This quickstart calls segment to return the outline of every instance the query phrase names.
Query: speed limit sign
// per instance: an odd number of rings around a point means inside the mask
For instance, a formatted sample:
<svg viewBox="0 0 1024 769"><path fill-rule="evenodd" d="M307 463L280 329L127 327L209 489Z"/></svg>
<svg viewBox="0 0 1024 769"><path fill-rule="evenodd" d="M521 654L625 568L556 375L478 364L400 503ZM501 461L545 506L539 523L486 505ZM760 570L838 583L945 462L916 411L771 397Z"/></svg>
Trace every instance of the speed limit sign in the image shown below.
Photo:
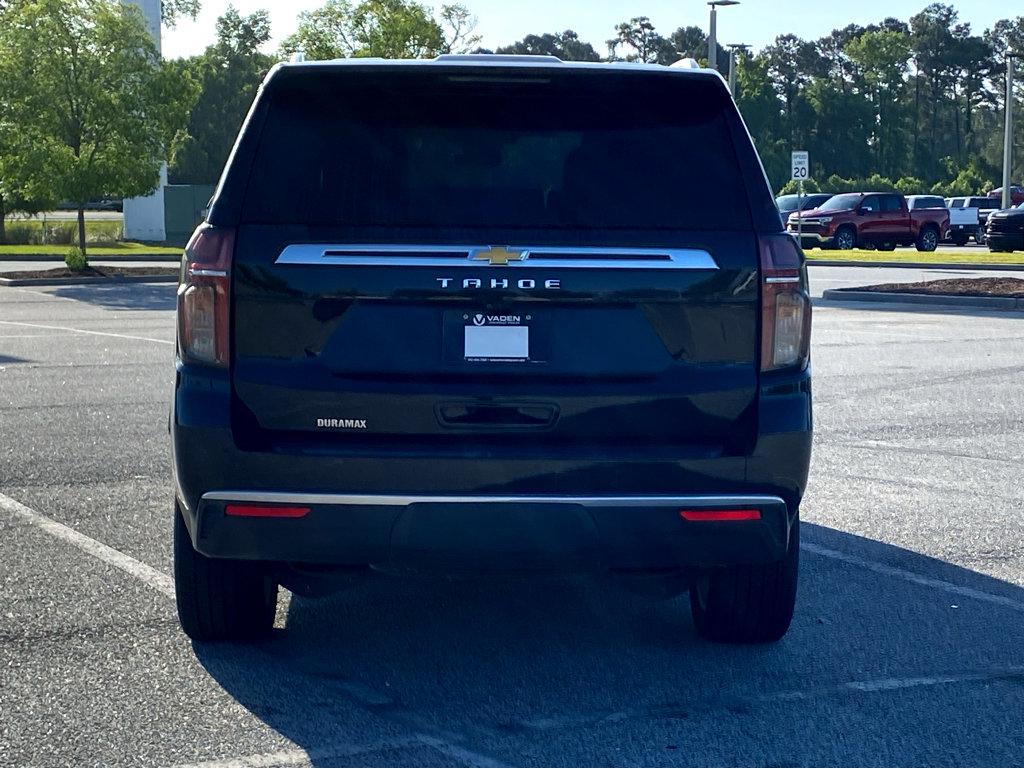
<svg viewBox="0 0 1024 769"><path fill-rule="evenodd" d="M798 181L803 181L809 179L809 153L806 151L793 151L791 155L792 179Z"/></svg>

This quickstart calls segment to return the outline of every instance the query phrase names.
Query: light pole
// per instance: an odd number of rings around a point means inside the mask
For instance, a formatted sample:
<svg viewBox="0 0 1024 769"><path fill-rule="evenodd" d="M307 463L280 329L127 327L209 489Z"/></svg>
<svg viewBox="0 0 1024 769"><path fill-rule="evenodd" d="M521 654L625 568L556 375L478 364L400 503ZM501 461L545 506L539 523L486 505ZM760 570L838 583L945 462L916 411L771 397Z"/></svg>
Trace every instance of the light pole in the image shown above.
<svg viewBox="0 0 1024 769"><path fill-rule="evenodd" d="M736 80L735 63L737 51L745 52L751 47L747 44L729 44L729 63L728 80L730 92L735 99L736 93Z"/></svg>
<svg viewBox="0 0 1024 769"><path fill-rule="evenodd" d="M1011 188L1012 182L1013 136L1013 96L1014 74L1014 58L1020 58L1022 54L1008 51L1006 55L1007 62L1006 85L1005 120L1003 171L1002 199L1001 204L1004 209L1009 208L1012 202Z"/></svg>
<svg viewBox="0 0 1024 769"><path fill-rule="evenodd" d="M717 6L725 7L739 4L739 0L709 0L708 4L711 8L710 15L708 45L708 66L712 69L717 69Z"/></svg>

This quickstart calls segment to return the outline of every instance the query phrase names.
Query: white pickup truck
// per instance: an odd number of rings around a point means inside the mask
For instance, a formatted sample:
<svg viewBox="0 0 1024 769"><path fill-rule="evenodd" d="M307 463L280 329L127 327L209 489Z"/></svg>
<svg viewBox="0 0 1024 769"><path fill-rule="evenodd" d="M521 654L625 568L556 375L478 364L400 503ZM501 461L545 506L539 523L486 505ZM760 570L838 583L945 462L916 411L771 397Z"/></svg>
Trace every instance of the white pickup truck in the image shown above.
<svg viewBox="0 0 1024 769"><path fill-rule="evenodd" d="M985 227L989 214L1000 208L998 199L980 196L950 198L947 202L950 214L950 225L947 238L957 245L965 245L971 237L976 243L981 244L985 242Z"/></svg>

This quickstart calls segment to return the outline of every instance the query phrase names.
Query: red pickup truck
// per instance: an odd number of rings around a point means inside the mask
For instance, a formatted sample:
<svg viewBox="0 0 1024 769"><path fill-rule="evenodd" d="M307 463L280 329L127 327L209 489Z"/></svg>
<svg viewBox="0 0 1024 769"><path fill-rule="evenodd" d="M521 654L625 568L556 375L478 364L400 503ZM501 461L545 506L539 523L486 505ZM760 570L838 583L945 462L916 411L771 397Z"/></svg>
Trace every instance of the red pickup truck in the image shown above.
<svg viewBox="0 0 1024 769"><path fill-rule="evenodd" d="M818 208L790 215L787 222L787 231L795 236L798 231L798 217L802 219L802 246L806 248L817 247L847 250L861 245L888 251L903 246L915 245L919 251L933 252L946 235L949 227L949 212L946 208L909 210L905 196L893 193L848 193L834 196Z"/></svg>

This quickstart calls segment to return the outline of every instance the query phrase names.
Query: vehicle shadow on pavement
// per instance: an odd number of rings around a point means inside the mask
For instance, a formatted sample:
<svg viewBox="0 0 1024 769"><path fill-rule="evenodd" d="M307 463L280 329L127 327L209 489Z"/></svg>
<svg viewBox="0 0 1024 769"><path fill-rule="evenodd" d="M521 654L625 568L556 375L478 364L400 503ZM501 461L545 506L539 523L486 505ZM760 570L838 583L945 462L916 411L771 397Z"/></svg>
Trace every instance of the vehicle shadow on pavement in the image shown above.
<svg viewBox="0 0 1024 769"><path fill-rule="evenodd" d="M160 311L174 310L176 306L176 285L169 283L121 283L110 285L101 285L93 284L78 286L63 286L51 292L53 296L87 303L108 309L119 310Z"/></svg>
<svg viewBox="0 0 1024 769"><path fill-rule="evenodd" d="M1020 765L1024 740L1024 655L1018 642L1024 614L1023 588L906 550L806 523L798 612L789 634L777 645L731 646L705 642L694 635L686 597L661 602L627 593L610 579L581 577L372 579L344 593L318 600L293 598L273 637L256 645L193 645L203 666L239 703L324 765L420 762L580 765L832 765ZM417 757L386 752L410 744L428 752Z"/></svg>

